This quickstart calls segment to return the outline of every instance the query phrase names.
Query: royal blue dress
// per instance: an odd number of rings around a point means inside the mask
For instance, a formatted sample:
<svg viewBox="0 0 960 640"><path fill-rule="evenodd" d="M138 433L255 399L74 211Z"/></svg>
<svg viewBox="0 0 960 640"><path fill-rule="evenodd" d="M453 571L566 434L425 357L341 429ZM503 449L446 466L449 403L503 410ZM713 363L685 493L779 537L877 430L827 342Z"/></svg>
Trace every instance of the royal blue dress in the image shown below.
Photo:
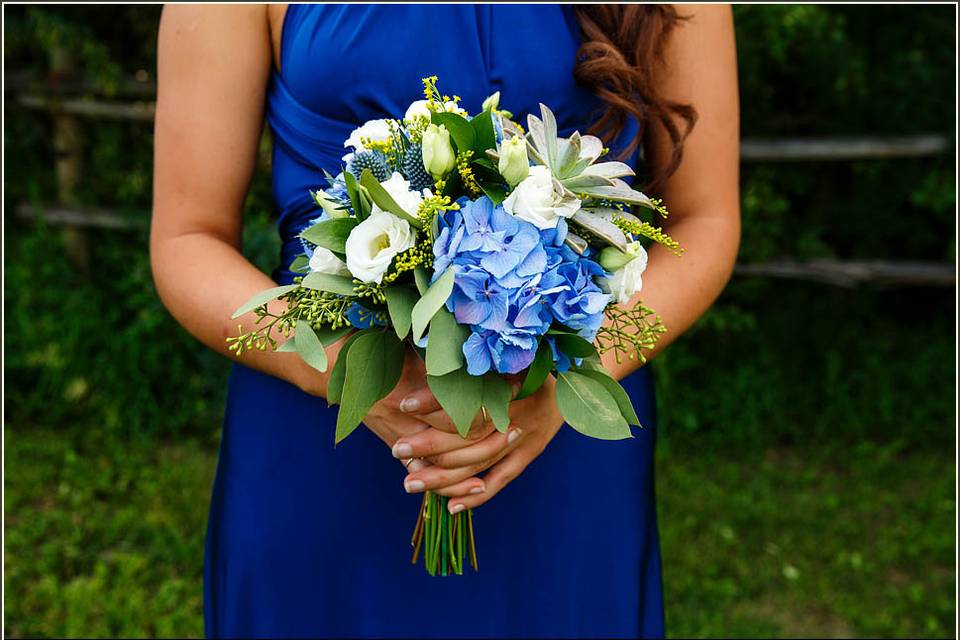
<svg viewBox="0 0 960 640"><path fill-rule="evenodd" d="M611 442L590 439L566 427L516 481L474 513L480 572L442 578L410 564L410 538L422 497L403 491L404 470L378 438L363 427L333 449L336 408L280 380L238 365L232 371L207 535L205 567L205 624L208 637L657 637L663 635L662 595L653 480L655 425L653 386L647 368L623 381L645 426L632 440ZM410 102L421 98L420 78L438 74L442 92L459 95L468 111L476 112L485 96L501 90L501 105L524 117L542 101L555 111L562 134L585 130L600 102L572 79L580 32L570 6L551 5L289 5L282 33L281 72L274 72L267 99L268 120L274 135L273 186L283 243L282 268L300 251L296 233L318 213L307 191L324 185L322 169L337 174L349 132L367 119L402 116ZM280 267L273 275L278 282L288 283L293 275Z"/></svg>

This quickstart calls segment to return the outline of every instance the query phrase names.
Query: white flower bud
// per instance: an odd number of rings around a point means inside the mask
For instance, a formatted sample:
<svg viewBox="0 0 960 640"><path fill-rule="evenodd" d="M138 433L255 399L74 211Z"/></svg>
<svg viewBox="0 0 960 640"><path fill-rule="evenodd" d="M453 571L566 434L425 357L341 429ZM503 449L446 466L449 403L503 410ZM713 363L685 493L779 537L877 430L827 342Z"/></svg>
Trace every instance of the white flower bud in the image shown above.
<svg viewBox="0 0 960 640"><path fill-rule="evenodd" d="M424 167L435 179L439 179L453 169L456 164L456 156L450 141L449 131L442 125L430 124L424 132L422 140L422 158Z"/></svg>
<svg viewBox="0 0 960 640"><path fill-rule="evenodd" d="M501 143L498 171L512 188L528 177L530 170L525 141L522 137L516 136Z"/></svg>

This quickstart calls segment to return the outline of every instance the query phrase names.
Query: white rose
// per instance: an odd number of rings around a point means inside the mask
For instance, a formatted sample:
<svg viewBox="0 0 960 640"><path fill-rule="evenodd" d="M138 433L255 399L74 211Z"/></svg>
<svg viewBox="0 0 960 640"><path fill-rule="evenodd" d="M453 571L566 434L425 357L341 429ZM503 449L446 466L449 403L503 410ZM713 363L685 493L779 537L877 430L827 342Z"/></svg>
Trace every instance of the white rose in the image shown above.
<svg viewBox="0 0 960 640"><path fill-rule="evenodd" d="M580 207L580 200L574 197L563 197L554 191L553 178L548 168L541 165L530 167L528 177L521 181L504 201L503 206L507 212L531 223L541 229L555 228L560 217L571 217Z"/></svg>
<svg viewBox="0 0 960 640"><path fill-rule="evenodd" d="M385 141L390 137L391 133L388 119L385 119L369 120L360 127L353 130L348 138L344 143L345 148L351 147L357 151L366 150L361 140L365 138L371 141Z"/></svg>
<svg viewBox="0 0 960 640"><path fill-rule="evenodd" d="M315 249L312 256L309 261L310 271L328 274L346 276L351 275L345 263L338 258L333 252L326 248L317 246Z"/></svg>
<svg viewBox="0 0 960 640"><path fill-rule="evenodd" d="M374 282L379 284L396 255L414 246L416 237L408 222L394 215L375 208L368 218L353 228L346 241L345 246L347 268L354 277L366 283Z"/></svg>
<svg viewBox="0 0 960 640"><path fill-rule="evenodd" d="M647 265L647 254L640 242L633 242L628 244L627 254L636 256L615 272L606 282L617 303L624 304L630 301L632 297L642 289L642 275Z"/></svg>
<svg viewBox="0 0 960 640"><path fill-rule="evenodd" d="M410 189L410 184L399 172L394 172L388 180L380 183L397 204L407 213L414 217L418 214L419 207L423 200L423 195L419 192ZM373 209L376 211L381 211L378 206L374 202Z"/></svg>

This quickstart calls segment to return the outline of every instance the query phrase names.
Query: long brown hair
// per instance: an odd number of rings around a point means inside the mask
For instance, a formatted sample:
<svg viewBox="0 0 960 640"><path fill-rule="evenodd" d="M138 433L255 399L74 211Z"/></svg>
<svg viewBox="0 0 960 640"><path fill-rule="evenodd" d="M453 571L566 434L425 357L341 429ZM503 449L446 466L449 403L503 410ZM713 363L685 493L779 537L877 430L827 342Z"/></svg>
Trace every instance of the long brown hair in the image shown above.
<svg viewBox="0 0 960 640"><path fill-rule="evenodd" d="M640 125L637 135L621 153L625 158L639 146L650 122L659 122L671 139L672 151L669 161L652 170L647 188L656 191L681 163L684 142L695 124L697 114L691 105L669 101L658 92L655 80L664 61L664 48L671 32L683 20L671 5L628 4L624 5L579 5L574 9L582 31L582 43L578 50L574 76L579 83L593 91L607 107L590 128L590 132L609 143L621 133L632 115Z"/></svg>

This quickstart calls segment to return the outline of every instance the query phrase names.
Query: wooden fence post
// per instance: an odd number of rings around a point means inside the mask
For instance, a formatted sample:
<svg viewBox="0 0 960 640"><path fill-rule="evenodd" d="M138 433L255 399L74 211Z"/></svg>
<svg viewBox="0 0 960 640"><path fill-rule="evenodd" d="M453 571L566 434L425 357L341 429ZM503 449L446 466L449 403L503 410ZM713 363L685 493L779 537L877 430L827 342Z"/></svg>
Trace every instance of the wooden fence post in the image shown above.
<svg viewBox="0 0 960 640"><path fill-rule="evenodd" d="M81 125L77 116L55 108L52 114L56 174L59 204L68 207L79 207L79 198L77 188L81 180L83 147ZM86 229L80 226L66 225L63 232L64 245L69 258L82 272L89 273L90 265L90 253ZM50 51L50 79L54 84L62 79L69 79L75 72L75 64L72 52L62 44L57 43L53 45Z"/></svg>

